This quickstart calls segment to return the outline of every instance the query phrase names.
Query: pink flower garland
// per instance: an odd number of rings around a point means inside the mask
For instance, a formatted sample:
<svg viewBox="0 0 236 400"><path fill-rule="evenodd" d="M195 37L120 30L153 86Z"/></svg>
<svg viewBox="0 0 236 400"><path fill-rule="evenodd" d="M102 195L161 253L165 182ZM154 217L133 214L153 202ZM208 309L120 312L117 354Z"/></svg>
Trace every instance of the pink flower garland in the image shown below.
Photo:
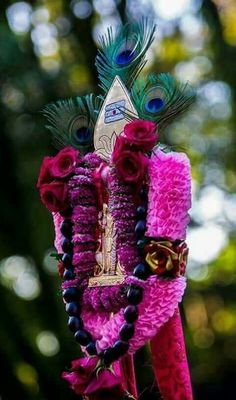
<svg viewBox="0 0 236 400"><path fill-rule="evenodd" d="M149 191L147 225L147 230L146 235L152 237L157 237L167 238L171 240L182 239L186 239L186 230L189 219L188 211L191 206L191 186L190 163L188 157L183 153L179 153L175 152L165 153L159 149L154 153L149 162Z"/></svg>
<svg viewBox="0 0 236 400"><path fill-rule="evenodd" d="M186 287L186 279L182 277L171 279L152 276L146 281L142 281L142 286L144 289L144 298L139 307L139 317L135 325L135 332L134 336L130 341L129 353L132 354L142 346L146 341L151 339L158 331L173 315L178 305L181 301ZM117 312L111 320L109 313L101 313L97 314L93 312L82 311L82 317L84 321L86 329L92 334L94 339L97 340L97 347L99 351L103 350L112 345L118 339L120 328L124 322L124 308L122 307L118 313ZM136 279L136 284L141 282ZM135 283L130 281L128 283Z"/></svg>

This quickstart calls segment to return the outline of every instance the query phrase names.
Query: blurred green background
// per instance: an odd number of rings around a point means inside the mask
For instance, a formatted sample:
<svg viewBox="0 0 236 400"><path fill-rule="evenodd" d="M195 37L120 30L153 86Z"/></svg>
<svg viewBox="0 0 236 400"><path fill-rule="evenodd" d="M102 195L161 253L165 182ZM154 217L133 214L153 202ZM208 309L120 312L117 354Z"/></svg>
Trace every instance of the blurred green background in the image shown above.
<svg viewBox="0 0 236 400"><path fill-rule="evenodd" d="M114 26L127 19L151 16L155 18L158 28L155 42L149 52L149 62L144 71L170 72L180 80L188 80L198 88L198 101L186 116L171 126L162 138L163 142L168 142L187 151L192 163L193 181L193 197L192 220L188 234L190 253L188 272L189 283L182 310L195 399L236 399L235 379L236 375L236 249L235 245L236 225L236 137L235 133L236 123L236 0L120 0L62 0L17 2L0 0L0 170L1 180L0 215L0 306L1 314L0 337L0 399L71 399L75 398L60 377L60 373L78 353L78 349L66 326L66 316L59 293L60 281L57 275L57 267L50 255L53 239L53 227L50 215L40 203L35 184L43 156L55 154L49 133L44 128L44 120L40 112L45 104L57 99L98 91L94 62L98 38L109 25ZM141 355L137 361L140 386L143 391L142 399L151 399L149 392L153 382L149 368L143 369Z"/></svg>

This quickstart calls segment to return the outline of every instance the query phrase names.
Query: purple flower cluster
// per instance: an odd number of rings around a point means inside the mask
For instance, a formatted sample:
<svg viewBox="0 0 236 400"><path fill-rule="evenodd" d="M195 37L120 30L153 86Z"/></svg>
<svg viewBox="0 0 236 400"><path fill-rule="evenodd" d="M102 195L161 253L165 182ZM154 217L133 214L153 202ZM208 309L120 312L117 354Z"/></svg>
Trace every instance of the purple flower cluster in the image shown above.
<svg viewBox="0 0 236 400"><path fill-rule="evenodd" d="M135 230L136 218L136 207L134 203L132 188L127 184L125 184L119 180L115 168L110 168L109 185L109 190L110 194L109 201L109 209L114 220L117 237L117 252L120 263L128 275L132 273L133 269L140 261L136 244Z"/></svg>
<svg viewBox="0 0 236 400"><path fill-rule="evenodd" d="M100 287L90 288L85 289L83 297L83 303L84 311L92 311L103 312L105 311L109 313L111 312L115 313L119 311L123 307L127 306L126 290L124 285L115 286Z"/></svg>
<svg viewBox="0 0 236 400"><path fill-rule="evenodd" d="M93 269L96 263L95 257L96 243L96 229L98 216L98 212L96 204L96 196L94 196L93 171L101 162L100 156L90 154L82 158L78 166L75 171L75 175L70 179L69 184L70 202L73 208L72 214L73 232L73 237L72 241L74 246L73 261L74 270L77 277L76 283L81 285L85 280L87 283L89 276L93 274Z"/></svg>

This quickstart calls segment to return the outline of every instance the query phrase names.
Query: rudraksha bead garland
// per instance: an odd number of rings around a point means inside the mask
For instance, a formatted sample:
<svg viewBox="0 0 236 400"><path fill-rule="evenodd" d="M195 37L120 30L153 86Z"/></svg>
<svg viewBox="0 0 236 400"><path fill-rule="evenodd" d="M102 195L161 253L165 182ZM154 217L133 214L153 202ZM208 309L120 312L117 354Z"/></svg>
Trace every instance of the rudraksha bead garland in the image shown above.
<svg viewBox="0 0 236 400"><path fill-rule="evenodd" d="M138 304L142 301L143 295L143 288L135 284L130 284L127 288L127 297L128 305L124 310L124 315L125 323L121 326L118 339L113 346L99 353L98 355L104 362L107 366L125 354L129 348L129 340L133 337L135 330L135 323L138 318ZM71 286L63 290L63 298L66 304L66 310L69 315L68 325L70 329L74 334L77 342L86 349L87 353L91 355L97 355L96 344L89 332L84 329L83 321L80 316L80 306L79 302L82 294L80 289L75 286ZM76 259L73 251L75 244L75 240L73 236L77 222L73 225L73 218L66 217L62 223L61 228L61 232L64 237L62 247L64 252L62 259L65 269L63 277L66 280L73 280L73 284L78 283L79 267L75 267L76 263L71 261ZM133 226L130 220L128 226L121 225L118 230L125 229L124 236L128 235L132 236L133 232L130 232L130 225L134 227L137 247L144 236L146 221L146 205L147 201L146 188L144 187L141 191L140 195L141 203L138 208L135 216L132 209L127 210L127 202L124 203L126 213L122 218L127 221L128 211L130 211L129 217L133 220ZM128 248L123 256L128 257L129 265L135 265L132 275L138 280L146 280L150 274L148 265L140 260L135 251L129 252ZM114 207L112 214L116 222L122 213L122 207L118 210L123 201L124 196L128 194L129 190L126 194L126 185L122 185L122 190L116 179L114 179L110 189L115 190L115 186L121 196L124 195L117 207ZM82 173L81 165L76 172ZM134 249L135 243L131 243L131 248ZM118 246L118 255L122 246ZM87 277L92 273L89 270ZM115 170L111 171L115 176ZM139 252L142 254L142 247ZM84 184L89 183L84 180ZM83 185L79 187L83 190Z"/></svg>

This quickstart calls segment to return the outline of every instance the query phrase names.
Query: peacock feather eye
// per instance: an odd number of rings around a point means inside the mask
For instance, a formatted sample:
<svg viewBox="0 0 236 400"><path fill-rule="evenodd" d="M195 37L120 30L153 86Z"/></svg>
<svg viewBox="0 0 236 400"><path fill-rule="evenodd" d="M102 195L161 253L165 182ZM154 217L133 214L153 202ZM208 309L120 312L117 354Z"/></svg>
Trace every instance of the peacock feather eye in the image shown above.
<svg viewBox="0 0 236 400"><path fill-rule="evenodd" d="M158 85L154 86L154 85L148 90L147 90L143 97L142 102L142 106L143 110L149 114L153 114L151 115L157 114L164 110L166 106L167 102L167 98L168 94L165 88L161 87Z"/></svg>
<svg viewBox="0 0 236 400"><path fill-rule="evenodd" d="M165 107L165 103L163 99L158 97L150 99L145 105L145 108L147 112L152 113L156 113L160 111Z"/></svg>
<svg viewBox="0 0 236 400"><path fill-rule="evenodd" d="M92 130L88 127L86 126L82 126L77 129L75 133L75 139L77 140L78 144L84 146L82 145L87 145L91 143L93 138L93 134Z"/></svg>
<svg viewBox="0 0 236 400"><path fill-rule="evenodd" d="M127 49L122 51L118 54L117 55L115 59L116 64L122 66L128 65L134 58L135 56L135 51L131 49Z"/></svg>
<svg viewBox="0 0 236 400"><path fill-rule="evenodd" d="M125 67L129 65L135 58L139 49L139 39L134 37L129 39L125 38L124 41L116 50L114 59L116 64L121 67Z"/></svg>

